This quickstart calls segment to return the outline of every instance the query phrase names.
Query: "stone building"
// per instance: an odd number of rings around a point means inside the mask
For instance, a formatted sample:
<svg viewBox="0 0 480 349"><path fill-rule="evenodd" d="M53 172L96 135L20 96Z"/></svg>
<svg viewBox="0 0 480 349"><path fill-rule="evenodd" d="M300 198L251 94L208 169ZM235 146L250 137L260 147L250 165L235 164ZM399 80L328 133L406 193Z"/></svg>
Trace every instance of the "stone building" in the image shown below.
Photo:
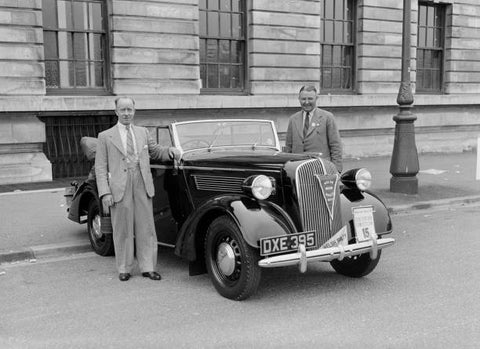
<svg viewBox="0 0 480 349"><path fill-rule="evenodd" d="M273 119L282 135L286 130L288 116L298 109L297 92L303 84L315 84L320 90L318 105L335 113L341 131L345 157L391 155L395 122L391 119L398 111L396 101L401 75L402 17L403 2L398 0L27 0L0 0L0 184L43 180L82 175L89 167L79 148L80 136L93 136L115 122L114 99L119 95L134 96L137 108L137 123L149 126L163 125L171 121L199 118L247 117ZM471 150L480 132L480 118L477 113L480 100L480 3L476 0L412 0L411 78L415 91L416 137L418 152L459 152Z"/></svg>

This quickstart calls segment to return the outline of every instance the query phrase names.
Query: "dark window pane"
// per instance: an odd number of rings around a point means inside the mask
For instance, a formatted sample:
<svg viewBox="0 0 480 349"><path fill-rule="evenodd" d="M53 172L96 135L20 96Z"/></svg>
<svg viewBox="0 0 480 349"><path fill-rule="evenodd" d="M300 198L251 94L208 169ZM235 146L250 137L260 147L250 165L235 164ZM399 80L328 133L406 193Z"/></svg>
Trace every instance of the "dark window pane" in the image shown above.
<svg viewBox="0 0 480 349"><path fill-rule="evenodd" d="M426 20L426 7L421 5L419 5L419 25L421 26L425 26L427 25Z"/></svg>
<svg viewBox="0 0 480 349"><path fill-rule="evenodd" d="M93 63L91 68L94 72L95 80L93 85L97 87L101 87L104 85L103 76L103 64L99 63Z"/></svg>
<svg viewBox="0 0 480 349"><path fill-rule="evenodd" d="M58 57L58 51L56 33L54 32L44 32L44 41L45 59L54 59Z"/></svg>
<svg viewBox="0 0 480 349"><path fill-rule="evenodd" d="M343 41L343 22L339 21L336 21L335 24L335 32L334 39L336 43L342 43Z"/></svg>
<svg viewBox="0 0 480 349"><path fill-rule="evenodd" d="M218 61L221 62L226 63L230 62L230 41L228 40L220 40L219 43L219 57Z"/></svg>
<svg viewBox="0 0 480 349"><path fill-rule="evenodd" d="M220 0L220 10L223 11L231 11L231 0Z"/></svg>
<svg viewBox="0 0 480 349"><path fill-rule="evenodd" d="M103 48L102 41L102 35L98 34L91 34L93 45L93 49L94 57L91 58L97 61L99 61L103 60L103 53L102 46Z"/></svg>
<svg viewBox="0 0 480 349"><path fill-rule="evenodd" d="M85 44L86 34L82 33L75 33L74 36L74 42L73 40L74 46L74 58L78 60L83 60L87 59L85 47Z"/></svg>
<svg viewBox="0 0 480 349"><path fill-rule="evenodd" d="M92 17L92 23L89 23L89 28L93 29L94 30L101 31L103 28L103 18L102 13L103 13L101 4L99 3L93 3L91 4L90 5L90 11L89 11Z"/></svg>
<svg viewBox="0 0 480 349"><path fill-rule="evenodd" d="M58 62L54 61L46 61L45 63L46 77L46 86L55 88L59 86L59 73Z"/></svg>
<svg viewBox="0 0 480 349"><path fill-rule="evenodd" d="M325 21L324 26L324 41L326 42L330 42L330 43L334 41L334 22L332 21Z"/></svg>
<svg viewBox="0 0 480 349"><path fill-rule="evenodd" d="M217 48L217 40L207 40L207 62L217 62L218 57Z"/></svg>
<svg viewBox="0 0 480 349"><path fill-rule="evenodd" d="M426 43L426 39L425 34L426 36L426 31L424 27L420 27L418 30L418 46L421 47L425 47Z"/></svg>
<svg viewBox="0 0 480 349"><path fill-rule="evenodd" d="M87 78L88 74L87 67L87 62L77 62L75 66L76 80L76 85L84 87L87 86Z"/></svg>
<svg viewBox="0 0 480 349"><path fill-rule="evenodd" d="M205 64L201 64L200 67L200 77L202 84L202 88L206 86L207 86L206 79L206 66Z"/></svg>
<svg viewBox="0 0 480 349"><path fill-rule="evenodd" d="M232 0L232 11L235 12L243 12L244 10L242 4L242 0Z"/></svg>
<svg viewBox="0 0 480 349"><path fill-rule="evenodd" d="M334 0L335 2L335 18L339 19L343 19L344 14L343 3L344 0Z"/></svg>
<svg viewBox="0 0 480 349"><path fill-rule="evenodd" d="M82 30L87 29L87 26L85 25L87 18L85 10L85 3L81 2L74 2L73 5L73 20L74 24L73 26L75 30Z"/></svg>
<svg viewBox="0 0 480 349"><path fill-rule="evenodd" d="M352 21L354 20L353 13L353 0L347 0L347 5L345 8L345 19Z"/></svg>
<svg viewBox="0 0 480 349"><path fill-rule="evenodd" d="M324 1L324 18L331 19L335 18L334 17L334 6L333 1Z"/></svg>
<svg viewBox="0 0 480 349"><path fill-rule="evenodd" d="M242 42L238 41L232 41L231 50L231 62L234 63L242 63L244 55Z"/></svg>
<svg viewBox="0 0 480 349"><path fill-rule="evenodd" d="M219 30L218 13L216 12L209 12L208 15L208 21L207 25L208 31L207 29L208 36L218 37L219 35Z"/></svg>
<svg viewBox="0 0 480 349"><path fill-rule="evenodd" d="M353 43L353 37L352 33L353 27L351 22L346 22L344 25L344 35L343 42L346 43Z"/></svg>
<svg viewBox="0 0 480 349"><path fill-rule="evenodd" d="M426 45L428 47L432 47L434 46L433 35L434 37L434 32L433 28L427 28Z"/></svg>
<svg viewBox="0 0 480 349"><path fill-rule="evenodd" d="M61 87L76 86L78 86L75 81L75 63L74 61L72 62L66 62L68 67L68 73L69 81L69 85L65 86L65 85Z"/></svg>
<svg viewBox="0 0 480 349"><path fill-rule="evenodd" d="M322 56L322 66L331 66L332 64L332 46L328 45L323 45Z"/></svg>
<svg viewBox="0 0 480 349"><path fill-rule="evenodd" d="M66 40L64 50L63 49L67 55L65 58L63 54L61 54L58 56L62 59L74 59L73 44L73 33L66 33L66 37L65 38Z"/></svg>
<svg viewBox="0 0 480 349"><path fill-rule="evenodd" d="M231 18L232 18L232 38L242 38L243 36L242 34L243 32L242 15L238 14L233 14Z"/></svg>
<svg viewBox="0 0 480 349"><path fill-rule="evenodd" d="M330 67L329 69L326 68L322 69L321 83L321 87L323 88L330 89L332 88L332 75Z"/></svg>
<svg viewBox="0 0 480 349"><path fill-rule="evenodd" d="M443 46L443 38L442 29L440 28L435 30L435 34L434 47L439 48Z"/></svg>
<svg viewBox="0 0 480 349"><path fill-rule="evenodd" d="M242 84L242 80L241 76L242 76L240 67L242 67L238 65L233 65L232 67L231 65L232 83L232 88L237 88L235 89L243 88Z"/></svg>
<svg viewBox="0 0 480 349"><path fill-rule="evenodd" d="M220 13L220 32L222 37L229 37L232 35L231 24L231 15L226 13Z"/></svg>
<svg viewBox="0 0 480 349"><path fill-rule="evenodd" d="M57 17L56 4L56 0L43 0L42 7L43 5L42 11L44 28L56 28L57 26Z"/></svg>
<svg viewBox="0 0 480 349"><path fill-rule="evenodd" d="M208 87L214 88L218 88L219 84L218 83L218 66L216 65L210 64L206 66L208 70L207 73L207 81Z"/></svg>
<svg viewBox="0 0 480 349"><path fill-rule="evenodd" d="M206 36L207 34L207 27L206 29L207 21L206 22L207 13L204 11L200 11L199 14L199 28L200 36Z"/></svg>
<svg viewBox="0 0 480 349"><path fill-rule="evenodd" d="M211 10L218 10L218 1L220 0L208 0L208 9Z"/></svg>
<svg viewBox="0 0 480 349"><path fill-rule="evenodd" d="M200 39L200 45L199 50L200 58L200 62L205 62L206 60L206 40L204 39Z"/></svg>
<svg viewBox="0 0 480 349"><path fill-rule="evenodd" d="M230 88L230 70L228 65L220 65L219 69L220 77L220 88Z"/></svg>

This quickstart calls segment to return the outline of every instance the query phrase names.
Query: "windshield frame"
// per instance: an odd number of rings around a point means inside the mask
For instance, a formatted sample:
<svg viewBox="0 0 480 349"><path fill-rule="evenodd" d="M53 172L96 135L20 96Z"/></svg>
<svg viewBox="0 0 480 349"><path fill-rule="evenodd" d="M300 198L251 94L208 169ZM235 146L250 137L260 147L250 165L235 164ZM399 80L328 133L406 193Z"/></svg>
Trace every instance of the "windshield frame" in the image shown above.
<svg viewBox="0 0 480 349"><path fill-rule="evenodd" d="M241 148L242 150L249 149L253 151L257 149L270 149L278 151L281 151L281 147L276 129L275 124L272 120L260 119L204 119L200 120L196 120L177 122L172 123L171 126L174 146L181 151L182 154L186 153L202 151L211 151L215 149L236 149ZM219 145L211 144L207 147L203 147L192 149L184 150L181 145L178 126L193 124L203 124L206 123L245 123L250 124L254 123L261 124L266 124L270 125L272 132L274 145L267 145L247 144L249 143L234 145Z"/></svg>

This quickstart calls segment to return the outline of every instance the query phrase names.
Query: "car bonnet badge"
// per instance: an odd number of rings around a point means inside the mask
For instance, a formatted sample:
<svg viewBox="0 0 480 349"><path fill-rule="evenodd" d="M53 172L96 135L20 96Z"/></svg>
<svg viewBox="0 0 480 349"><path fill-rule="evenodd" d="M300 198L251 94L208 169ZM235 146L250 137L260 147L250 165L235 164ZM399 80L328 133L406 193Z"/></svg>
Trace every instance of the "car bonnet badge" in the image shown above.
<svg viewBox="0 0 480 349"><path fill-rule="evenodd" d="M315 178L316 177L320 185L325 202L331 218L333 221L333 216L337 184L339 177L337 174L333 175L323 175L315 174Z"/></svg>

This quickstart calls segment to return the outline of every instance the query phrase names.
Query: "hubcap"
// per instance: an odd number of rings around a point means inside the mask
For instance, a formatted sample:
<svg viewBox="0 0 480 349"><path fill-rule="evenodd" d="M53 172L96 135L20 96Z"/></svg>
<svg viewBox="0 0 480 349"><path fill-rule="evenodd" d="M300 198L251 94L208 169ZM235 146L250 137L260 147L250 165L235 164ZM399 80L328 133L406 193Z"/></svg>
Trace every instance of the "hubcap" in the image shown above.
<svg viewBox="0 0 480 349"><path fill-rule="evenodd" d="M232 275L235 269L235 254L232 246L227 243L223 242L219 245L217 252L217 257L216 261L219 269L224 275L228 276Z"/></svg>
<svg viewBox="0 0 480 349"><path fill-rule="evenodd" d="M100 215L95 215L95 216L92 222L92 230L95 237L99 239L103 236L101 228L101 219Z"/></svg>

